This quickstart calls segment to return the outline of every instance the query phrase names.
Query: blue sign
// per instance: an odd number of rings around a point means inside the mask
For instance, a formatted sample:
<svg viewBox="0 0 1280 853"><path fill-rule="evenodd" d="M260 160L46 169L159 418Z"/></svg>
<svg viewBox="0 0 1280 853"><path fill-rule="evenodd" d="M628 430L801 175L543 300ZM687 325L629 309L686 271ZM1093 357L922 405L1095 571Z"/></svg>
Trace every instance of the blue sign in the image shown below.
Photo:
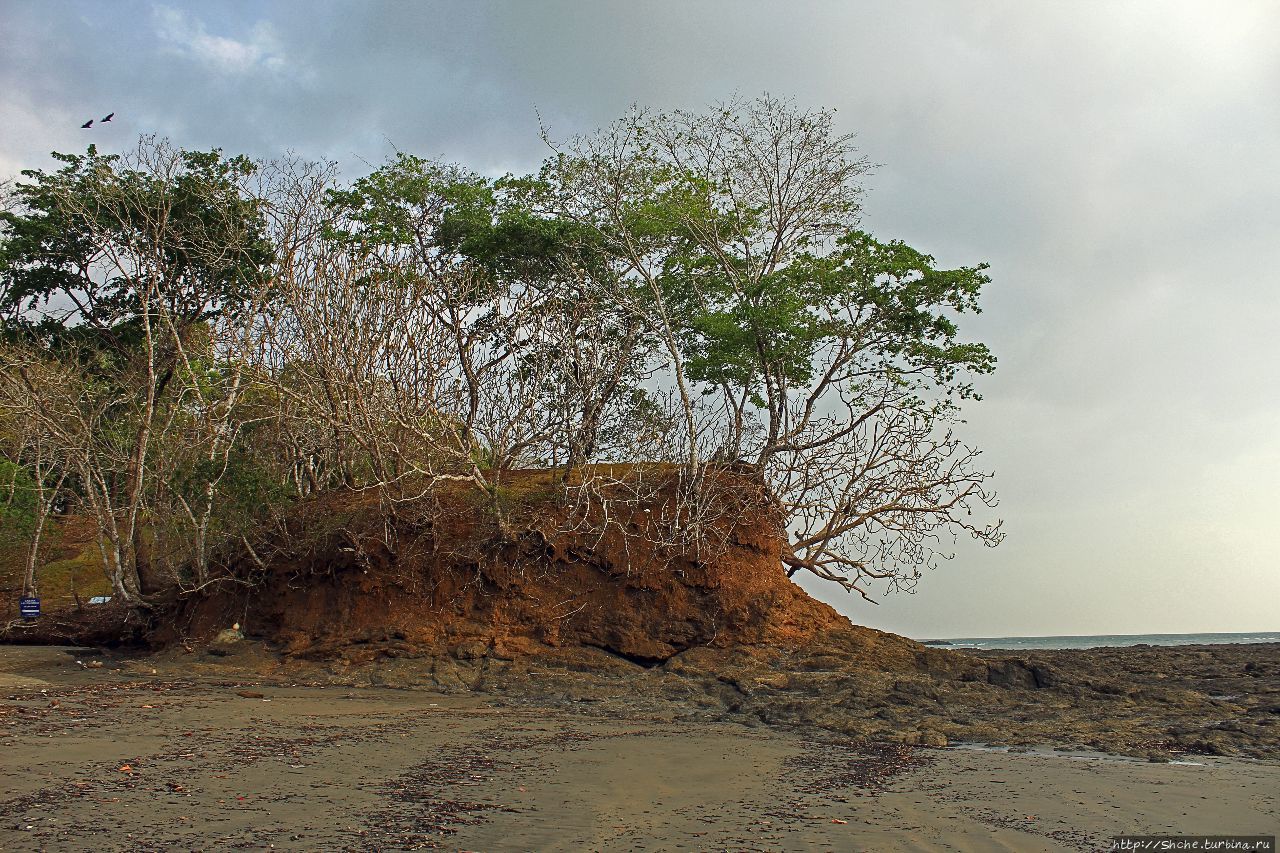
<svg viewBox="0 0 1280 853"><path fill-rule="evenodd" d="M27 619L34 619L40 617L40 598L29 597L20 599L19 608L21 617Z"/></svg>

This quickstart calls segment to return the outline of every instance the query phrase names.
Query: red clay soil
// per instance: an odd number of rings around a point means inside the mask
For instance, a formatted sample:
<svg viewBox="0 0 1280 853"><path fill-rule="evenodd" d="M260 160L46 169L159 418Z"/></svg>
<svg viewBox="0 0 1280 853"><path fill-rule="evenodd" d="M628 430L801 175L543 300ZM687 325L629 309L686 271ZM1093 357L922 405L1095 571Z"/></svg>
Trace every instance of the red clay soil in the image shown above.
<svg viewBox="0 0 1280 853"><path fill-rule="evenodd" d="M558 646L580 645L600 648L640 663L656 663L692 647L764 646L795 650L832 631L853 627L834 610L810 597L786 577L780 559L782 524L761 491L744 477L725 483L732 510L711 526L713 546L701 549L704 560L684 549L654 545L652 531L671 518L672 489L665 489L640 506L595 502L588 521L570 532L572 512L558 497L546 471L509 473L508 509L498 512L486 496L456 491L399 507L390 521L370 495L333 495L297 509L286 548L277 548L252 587L230 584L182 606L172 630L160 632L158 641L205 640L236 622L247 635L280 644L287 654L322 658L363 643L379 648L379 653L406 654L445 650L512 656ZM859 628L860 640L870 644L887 635Z"/></svg>

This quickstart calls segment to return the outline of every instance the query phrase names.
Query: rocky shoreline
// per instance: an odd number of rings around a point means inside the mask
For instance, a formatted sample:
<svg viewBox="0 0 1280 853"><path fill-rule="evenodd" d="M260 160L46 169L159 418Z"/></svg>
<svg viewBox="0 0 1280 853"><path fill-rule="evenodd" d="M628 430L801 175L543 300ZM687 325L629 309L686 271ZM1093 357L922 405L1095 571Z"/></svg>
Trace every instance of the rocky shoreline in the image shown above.
<svg viewBox="0 0 1280 853"><path fill-rule="evenodd" d="M180 646L155 655L85 651L80 657L103 661L103 671L84 670L84 677L199 677L262 685L328 685L426 690L450 695L473 694L504 706L572 707L592 715L634 714L825 732L853 740L939 747L958 742L1113 753L1162 761L1195 754L1280 760L1280 644L1108 648L1087 650L923 652L906 660L878 661L861 634L834 632L794 652L767 648L693 648L650 666L590 647L544 648L536 654L513 655L479 642L463 643L440 655L393 641L372 641L334 649L323 659L283 655L259 642L234 639L189 650Z"/></svg>
<svg viewBox="0 0 1280 853"><path fill-rule="evenodd" d="M1280 757L1280 643L1146 646L1016 652L991 650L973 653L989 661L1016 661L1031 670L1057 696L1077 700L1110 718L1141 730L1165 732L1164 750L1209 755L1240 755L1273 759ZM1063 707L1063 717L1079 716L1082 711Z"/></svg>

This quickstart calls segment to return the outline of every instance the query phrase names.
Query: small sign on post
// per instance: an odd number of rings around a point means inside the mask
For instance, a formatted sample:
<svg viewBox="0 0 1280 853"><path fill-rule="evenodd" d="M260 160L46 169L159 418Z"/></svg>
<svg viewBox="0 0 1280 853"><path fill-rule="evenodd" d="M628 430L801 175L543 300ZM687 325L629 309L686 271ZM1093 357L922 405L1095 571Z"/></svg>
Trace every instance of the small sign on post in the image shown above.
<svg viewBox="0 0 1280 853"><path fill-rule="evenodd" d="M40 599L36 597L26 597L20 599L19 606L20 616L25 619L34 619L40 617Z"/></svg>

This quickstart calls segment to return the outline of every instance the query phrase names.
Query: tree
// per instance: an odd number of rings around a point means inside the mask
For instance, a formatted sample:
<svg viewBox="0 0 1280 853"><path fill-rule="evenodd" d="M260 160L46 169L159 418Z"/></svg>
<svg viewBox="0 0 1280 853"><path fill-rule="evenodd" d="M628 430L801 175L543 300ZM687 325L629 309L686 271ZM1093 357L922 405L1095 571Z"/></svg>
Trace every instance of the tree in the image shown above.
<svg viewBox="0 0 1280 853"><path fill-rule="evenodd" d="M47 472L49 462L38 444L35 448L23 446L6 450L20 462L0 458L0 547L24 549L27 554L21 592L25 596L38 594L37 574L43 530L61 484L61 477L52 487L38 475ZM7 439L13 434L5 429ZM36 470L33 476L28 465Z"/></svg>
<svg viewBox="0 0 1280 853"><path fill-rule="evenodd" d="M977 310L985 266L939 269L932 258L897 241L880 242L859 229L863 177L869 168L849 136L834 132L834 115L766 96L697 113L635 111L603 132L568 141L541 171L543 210L593 230L619 263L619 279L634 281L626 300L660 340L682 404L690 468L703 462L696 448L708 430L716 439L711 461L741 460L759 472L781 504L793 545L786 564L866 594L865 580L882 579L906 587L935 559L939 535L965 533L991 546L1002 538L998 525L971 522L972 507L995 504L973 452L950 434L961 402L975 396L968 377L993 370L994 359L984 345L959 341L954 316Z"/></svg>
<svg viewBox="0 0 1280 853"><path fill-rule="evenodd" d="M256 167L245 158L223 158L219 152L181 152L165 142L145 137L129 156L101 155L91 146L85 155L54 155L65 166L56 172L26 171L0 213L0 309L6 338L25 347L25 354L11 363L10 388L26 387L32 401L51 392L51 411L65 410L71 420L60 426L38 412L75 468L80 497L91 508L101 531L105 567L119 596L134 600L142 593L147 543L143 535L147 503L165 483L151 483L158 440L195 406L207 412L216 407L193 379L204 368L193 363L192 344L206 335L209 322L247 312L266 285L263 270L271 254L248 182ZM30 378L37 369L49 373L50 387L34 388Z"/></svg>
<svg viewBox="0 0 1280 853"><path fill-rule="evenodd" d="M448 348L431 404L455 433L451 441L469 455L482 454L487 468L498 474L507 467L545 464L579 467L609 443L611 419L635 414L646 406L637 386L643 378L651 341L642 325L618 306L609 287L612 272L594 234L569 220L538 215L529 202L536 183L511 177L494 183L463 170L402 154L347 190L330 192L329 201L336 218L329 228L346 250L367 259L379 270L356 283L367 295L382 295L399 286L416 288L408 302L421 312L404 339L424 343L434 331ZM411 364L412 354L400 353L394 363ZM485 476L478 468L471 475L481 484Z"/></svg>

